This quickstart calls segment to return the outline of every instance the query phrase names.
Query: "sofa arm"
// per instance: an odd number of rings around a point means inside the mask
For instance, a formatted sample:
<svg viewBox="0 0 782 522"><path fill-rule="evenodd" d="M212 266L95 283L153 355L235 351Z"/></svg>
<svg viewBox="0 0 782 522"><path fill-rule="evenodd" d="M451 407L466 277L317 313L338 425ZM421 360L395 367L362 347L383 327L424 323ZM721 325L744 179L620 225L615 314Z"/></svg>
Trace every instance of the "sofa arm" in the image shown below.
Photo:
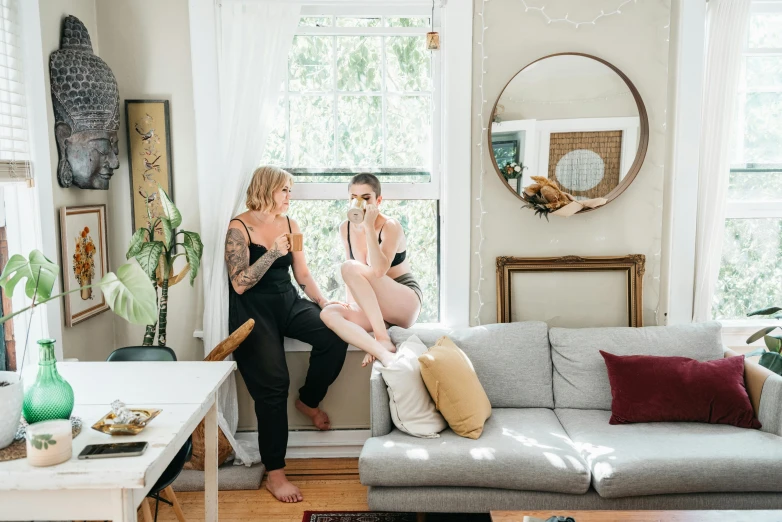
<svg viewBox="0 0 782 522"><path fill-rule="evenodd" d="M391 432L393 426L389 406L389 399L386 384L381 374L377 369L373 368L370 379L370 418L371 436L374 437L386 435Z"/></svg>
<svg viewBox="0 0 782 522"><path fill-rule="evenodd" d="M758 418L762 425L762 431L782 436L782 376L769 371L769 375L764 382L760 399L760 404ZM758 365L759 368L766 369Z"/></svg>
<svg viewBox="0 0 782 522"><path fill-rule="evenodd" d="M748 394L757 418L762 424L762 431L782 436L782 377L753 361L745 360L744 367L744 377ZM740 355L736 351L725 348L725 357Z"/></svg>

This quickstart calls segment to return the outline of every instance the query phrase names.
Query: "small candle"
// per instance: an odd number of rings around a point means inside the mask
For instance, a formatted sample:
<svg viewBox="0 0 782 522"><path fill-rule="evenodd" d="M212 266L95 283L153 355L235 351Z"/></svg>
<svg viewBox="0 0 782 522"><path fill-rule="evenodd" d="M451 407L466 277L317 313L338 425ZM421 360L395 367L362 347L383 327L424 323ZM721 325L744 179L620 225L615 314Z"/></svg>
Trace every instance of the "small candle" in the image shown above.
<svg viewBox="0 0 782 522"><path fill-rule="evenodd" d="M39 467L55 465L69 460L72 455L72 433L70 420L50 420L29 425L26 430L26 438L27 460L30 465Z"/></svg>

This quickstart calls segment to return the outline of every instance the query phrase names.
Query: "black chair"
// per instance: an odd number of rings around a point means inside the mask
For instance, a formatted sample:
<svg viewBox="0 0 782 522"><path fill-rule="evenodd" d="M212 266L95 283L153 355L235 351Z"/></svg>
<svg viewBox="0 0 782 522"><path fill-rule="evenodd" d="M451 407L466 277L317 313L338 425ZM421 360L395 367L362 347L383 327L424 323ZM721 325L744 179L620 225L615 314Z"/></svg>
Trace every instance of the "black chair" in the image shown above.
<svg viewBox="0 0 782 522"><path fill-rule="evenodd" d="M183 469L184 465L192 458L192 438L190 436L146 496L156 499L154 521L157 520L159 504L160 500L173 507L179 522L186 522L171 485ZM132 361L171 362L177 361L175 353L171 348L158 346L131 346L117 349L111 353L107 359L108 362L128 362ZM145 500L142 504L142 510L146 518L150 515L148 506ZM170 501L160 496L163 491L170 497Z"/></svg>

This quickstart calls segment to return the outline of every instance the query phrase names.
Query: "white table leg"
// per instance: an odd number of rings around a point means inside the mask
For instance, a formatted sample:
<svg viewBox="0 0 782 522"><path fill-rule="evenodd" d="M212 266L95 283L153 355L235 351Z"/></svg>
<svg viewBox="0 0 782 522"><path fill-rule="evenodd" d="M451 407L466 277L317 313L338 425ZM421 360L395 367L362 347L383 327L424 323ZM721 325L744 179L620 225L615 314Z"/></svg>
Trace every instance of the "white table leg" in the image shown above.
<svg viewBox="0 0 782 522"><path fill-rule="evenodd" d="M218 518L218 479L217 475L218 443L217 432L218 428L217 415L217 408L218 392L215 391L212 405L205 416L205 445L204 466L205 494L205 522L217 522Z"/></svg>
<svg viewBox="0 0 782 522"><path fill-rule="evenodd" d="M137 522L137 510L135 504L132 490L124 489L122 490L115 490L116 492L114 496L117 500L116 507L116 513L111 519L116 522Z"/></svg>

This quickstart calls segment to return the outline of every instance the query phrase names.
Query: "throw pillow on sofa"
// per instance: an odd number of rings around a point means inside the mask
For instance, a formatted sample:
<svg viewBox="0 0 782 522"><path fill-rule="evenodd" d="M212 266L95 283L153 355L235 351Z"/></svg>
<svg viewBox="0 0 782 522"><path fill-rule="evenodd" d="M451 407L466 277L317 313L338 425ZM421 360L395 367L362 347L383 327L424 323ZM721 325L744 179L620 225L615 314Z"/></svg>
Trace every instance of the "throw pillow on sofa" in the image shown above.
<svg viewBox="0 0 782 522"><path fill-rule="evenodd" d="M378 363L375 367L385 379L388 390L390 411L393 423L400 430L410 435L426 438L439 437L439 432L447 427L446 421L436 409L435 405L422 379L420 365L418 359L427 349L417 336L412 336L399 345L393 363L386 367Z"/></svg>
<svg viewBox="0 0 782 522"><path fill-rule="evenodd" d="M467 355L447 337L441 337L434 346L418 358L421 366L421 376L437 408L441 412L451 429L458 435L477 440L482 433L485 422L491 415L491 405Z"/></svg>
<svg viewBox="0 0 782 522"><path fill-rule="evenodd" d="M744 356L738 356L703 362L684 357L669 357L640 355L618 356L600 350L607 367L612 397L610 424L675 421L726 424L744 428L760 428L761 424L755 417L744 382Z"/></svg>

